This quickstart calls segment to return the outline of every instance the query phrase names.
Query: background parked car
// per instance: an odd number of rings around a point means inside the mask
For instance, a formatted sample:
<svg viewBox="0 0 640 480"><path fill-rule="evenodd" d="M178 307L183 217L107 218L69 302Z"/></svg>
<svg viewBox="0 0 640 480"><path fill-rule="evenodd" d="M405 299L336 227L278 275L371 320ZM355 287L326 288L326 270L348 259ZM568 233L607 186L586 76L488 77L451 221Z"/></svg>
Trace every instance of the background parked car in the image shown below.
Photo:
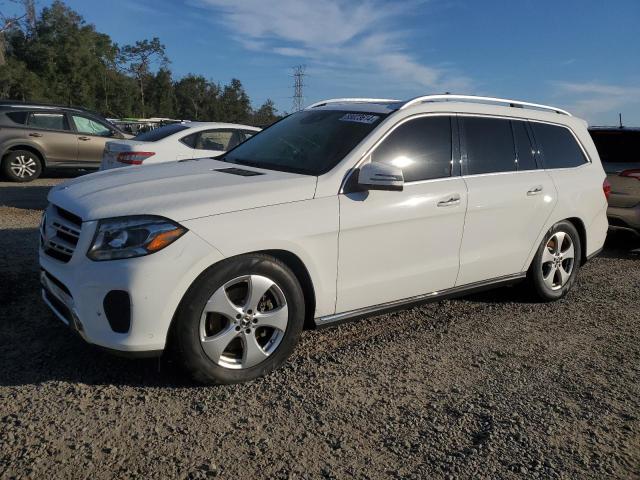
<svg viewBox="0 0 640 480"><path fill-rule="evenodd" d="M129 140L107 142L101 167L102 170L133 165L146 165L193 158L217 156L236 146L261 130L258 128L245 125L211 122L182 122L163 126L141 134Z"/></svg>
<svg viewBox="0 0 640 480"><path fill-rule="evenodd" d="M611 229L626 230L640 234L640 128L616 127L593 127L589 130L599 153L611 187L607 216Z"/></svg>
<svg viewBox="0 0 640 480"><path fill-rule="evenodd" d="M45 167L91 167L95 168L99 167L106 140L115 138L124 139L130 137L97 114L80 108L10 102L0 102L0 153L2 174L10 180L18 182L28 182L38 177Z"/></svg>

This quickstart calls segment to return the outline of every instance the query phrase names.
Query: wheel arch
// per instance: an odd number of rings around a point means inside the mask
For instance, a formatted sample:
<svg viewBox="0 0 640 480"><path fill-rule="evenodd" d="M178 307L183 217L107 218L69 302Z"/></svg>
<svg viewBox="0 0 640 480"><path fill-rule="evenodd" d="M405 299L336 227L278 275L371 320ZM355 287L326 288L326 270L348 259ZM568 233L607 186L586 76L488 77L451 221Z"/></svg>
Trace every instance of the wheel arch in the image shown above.
<svg viewBox="0 0 640 480"><path fill-rule="evenodd" d="M46 167L47 163L46 155L42 152L39 148L27 143L15 143L5 147L1 156L2 159L10 152L20 150L24 150L29 151L33 153L39 157L42 163L42 168Z"/></svg>
<svg viewBox="0 0 640 480"><path fill-rule="evenodd" d="M268 255L283 263L290 268L300 283L303 293L305 304L305 310L304 329L315 329L314 315L315 315L316 296L312 278L306 266L299 256L289 250L279 249L268 249L266 250L258 250L245 252L228 257L223 257L203 269L199 274L195 275L185 289L172 314L167 331L165 342L165 348L170 347L173 343L174 330L176 322L176 316L179 312L188 291L210 270L217 267L222 262L231 261L235 258L255 254Z"/></svg>
<svg viewBox="0 0 640 480"><path fill-rule="evenodd" d="M269 255L281 261L291 269L300 283L303 292L305 303L305 328L315 328L314 318L316 301L315 290L311 276L304 262L296 254L287 250L273 249L271 250L263 250L249 253L259 253Z"/></svg>
<svg viewBox="0 0 640 480"><path fill-rule="evenodd" d="M581 251L581 265L585 264L587 260L587 237L586 228L584 222L580 218L576 217L570 217L565 220L571 223L576 229L580 237Z"/></svg>
<svg viewBox="0 0 640 480"><path fill-rule="evenodd" d="M554 225L560 222L565 221L571 223L576 229L579 235L581 247L581 266L587 261L587 236L585 224L581 218L577 217L567 217L565 218L560 218L554 221L550 221L547 228L542 231L533 246L530 252L522 271L528 271L532 263L540 244Z"/></svg>

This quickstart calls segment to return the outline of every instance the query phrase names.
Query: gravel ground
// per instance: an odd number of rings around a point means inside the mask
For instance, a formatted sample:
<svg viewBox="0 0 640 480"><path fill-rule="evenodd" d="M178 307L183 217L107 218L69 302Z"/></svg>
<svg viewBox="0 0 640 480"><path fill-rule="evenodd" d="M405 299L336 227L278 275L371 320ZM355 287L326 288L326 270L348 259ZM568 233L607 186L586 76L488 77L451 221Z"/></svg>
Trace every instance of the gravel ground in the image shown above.
<svg viewBox="0 0 640 480"><path fill-rule="evenodd" d="M61 178L46 178L24 186L0 182L0 478L291 478L640 478L640 249L640 240L622 235L611 236L603 255L586 265L572 294L556 304L531 303L521 288L505 288L456 300L442 302L324 330L305 332L296 353L282 369L251 384L208 388L190 384L172 365L156 360L127 360L105 354L80 341L49 313L39 298L36 257L37 227L48 187Z"/></svg>

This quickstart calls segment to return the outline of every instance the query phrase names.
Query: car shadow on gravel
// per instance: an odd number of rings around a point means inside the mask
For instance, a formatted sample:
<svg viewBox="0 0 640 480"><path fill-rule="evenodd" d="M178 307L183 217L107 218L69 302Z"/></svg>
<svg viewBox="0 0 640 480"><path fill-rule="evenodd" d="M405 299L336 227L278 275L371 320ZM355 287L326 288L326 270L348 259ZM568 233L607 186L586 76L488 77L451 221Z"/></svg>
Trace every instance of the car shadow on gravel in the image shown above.
<svg viewBox="0 0 640 480"><path fill-rule="evenodd" d="M39 210L46 208L48 191L52 188L52 185L40 185L36 183L22 183L0 182L0 206L11 207L20 209ZM41 177L41 179L70 179L89 173L95 170L63 169L57 170L47 170Z"/></svg>
<svg viewBox="0 0 640 480"><path fill-rule="evenodd" d="M9 207L21 209L36 210L44 210L47 205L47 195L52 186L37 186L32 186L19 187L7 186L0 186L0 207Z"/></svg>
<svg viewBox="0 0 640 480"><path fill-rule="evenodd" d="M605 258L622 259L633 259L640 260L640 235L636 235L630 232L622 231L613 231L608 234L604 249L600 256Z"/></svg>
<svg viewBox="0 0 640 480"><path fill-rule="evenodd" d="M51 381L105 385L126 385L148 387L194 386L172 363L156 359L129 359L115 356L85 342L60 321L42 301L37 258L37 228L5 229L0 232L0 367L0 386L33 385Z"/></svg>

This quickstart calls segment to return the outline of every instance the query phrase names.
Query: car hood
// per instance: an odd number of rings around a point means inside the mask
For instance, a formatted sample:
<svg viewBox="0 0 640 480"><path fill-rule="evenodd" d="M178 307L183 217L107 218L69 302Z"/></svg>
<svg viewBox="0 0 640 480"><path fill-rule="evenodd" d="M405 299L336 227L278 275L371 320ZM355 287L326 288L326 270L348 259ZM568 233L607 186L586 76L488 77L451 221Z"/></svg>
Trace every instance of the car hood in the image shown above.
<svg viewBox="0 0 640 480"><path fill-rule="evenodd" d="M314 196L317 181L316 177L236 165L208 158L137 167L132 167L103 171L76 178L52 188L48 196L48 201L79 216L85 221L129 215L159 215L176 221L180 221L235 211L309 199Z"/></svg>

